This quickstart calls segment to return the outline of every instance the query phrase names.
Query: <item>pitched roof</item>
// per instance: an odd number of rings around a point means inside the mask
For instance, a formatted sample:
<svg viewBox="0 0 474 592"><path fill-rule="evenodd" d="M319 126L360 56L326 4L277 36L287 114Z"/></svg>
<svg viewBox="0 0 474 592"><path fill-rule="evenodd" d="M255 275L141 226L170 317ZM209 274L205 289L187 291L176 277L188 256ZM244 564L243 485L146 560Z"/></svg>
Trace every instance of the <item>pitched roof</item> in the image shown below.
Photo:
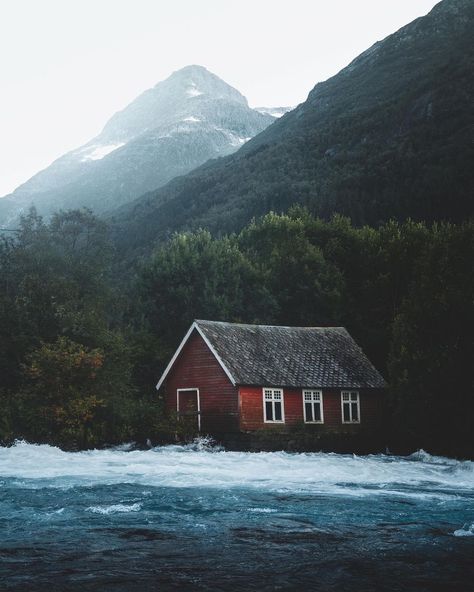
<svg viewBox="0 0 474 592"><path fill-rule="evenodd" d="M332 388L384 388L386 384L383 378L344 327L293 327L239 324L213 321L197 320L193 324L160 380L157 386L159 388L192 331L197 330L202 336L233 384L266 386Z"/></svg>

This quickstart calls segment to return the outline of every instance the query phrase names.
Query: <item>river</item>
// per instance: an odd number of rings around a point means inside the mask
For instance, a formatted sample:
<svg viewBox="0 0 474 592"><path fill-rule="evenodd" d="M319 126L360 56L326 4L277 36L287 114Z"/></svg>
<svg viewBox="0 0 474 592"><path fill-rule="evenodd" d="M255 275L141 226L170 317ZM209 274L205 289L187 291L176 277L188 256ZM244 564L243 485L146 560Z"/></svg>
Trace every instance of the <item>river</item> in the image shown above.
<svg viewBox="0 0 474 592"><path fill-rule="evenodd" d="M70 453L50 446L21 443L0 449L0 590L29 592L182 590L187 591L271 591L302 590L367 592L374 591L468 591L474 588L474 463L430 456L422 451L405 458L387 455L359 456L318 453L305 454L232 452L208 446L205 440L191 445L159 447L144 451L125 446L112 449Z"/></svg>

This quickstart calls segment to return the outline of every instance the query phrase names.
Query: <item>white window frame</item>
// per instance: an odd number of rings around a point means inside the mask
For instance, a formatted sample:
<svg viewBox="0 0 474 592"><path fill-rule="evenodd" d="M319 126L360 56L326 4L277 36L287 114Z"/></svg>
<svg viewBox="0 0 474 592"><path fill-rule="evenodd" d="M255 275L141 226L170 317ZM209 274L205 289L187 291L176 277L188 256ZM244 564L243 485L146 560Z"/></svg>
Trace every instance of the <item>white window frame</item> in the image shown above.
<svg viewBox="0 0 474 592"><path fill-rule="evenodd" d="M323 395L322 390L314 389L303 389L302 392L304 423L313 424L324 424L323 399ZM313 410L313 418L314 416L314 405L318 404L320 408L320 420L308 420L306 416L306 402L311 403ZM305 396L307 395L311 395L311 401L306 401ZM319 395L319 401L313 399L314 395Z"/></svg>
<svg viewBox="0 0 474 592"><path fill-rule="evenodd" d="M200 400L200 395L199 388L178 388L177 391L177 413L179 416L179 396L180 392L192 391L196 391L197 393L197 410L198 426L198 430L200 433L201 429L201 421Z"/></svg>
<svg viewBox="0 0 474 592"><path fill-rule="evenodd" d="M358 390L342 390L341 393L341 418L343 424L361 424L360 403L360 394ZM352 420L352 403L357 402L358 420ZM344 403L349 403L349 408L350 420L345 422L344 417ZM355 401L351 398L353 394L357 395L357 400ZM349 400L344 401L344 395L349 395Z"/></svg>
<svg viewBox="0 0 474 592"><path fill-rule="evenodd" d="M284 398L284 393L282 388L262 387L263 411L264 423L270 423L285 424ZM268 420L266 416L266 402L270 401L272 402L272 407L273 417L275 417L275 402L281 402L281 412L282 420ZM266 392L270 391L272 395L271 399L266 399ZM276 394L282 395L280 399L275 399L274 396Z"/></svg>

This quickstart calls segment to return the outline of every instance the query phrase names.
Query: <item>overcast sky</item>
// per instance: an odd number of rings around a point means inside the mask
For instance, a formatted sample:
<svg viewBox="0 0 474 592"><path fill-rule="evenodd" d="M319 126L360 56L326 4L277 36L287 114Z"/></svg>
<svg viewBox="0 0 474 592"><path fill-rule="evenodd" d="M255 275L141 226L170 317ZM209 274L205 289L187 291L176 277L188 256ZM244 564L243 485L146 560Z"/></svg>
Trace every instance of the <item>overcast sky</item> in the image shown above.
<svg viewBox="0 0 474 592"><path fill-rule="evenodd" d="M171 72L189 64L202 64L246 95L251 106L274 106L295 105L303 101L316 83L334 74L370 45L427 12L436 4L434 0L0 0L0 196L5 195L60 155L84 143L100 132L107 119L145 90L168 76Z"/></svg>

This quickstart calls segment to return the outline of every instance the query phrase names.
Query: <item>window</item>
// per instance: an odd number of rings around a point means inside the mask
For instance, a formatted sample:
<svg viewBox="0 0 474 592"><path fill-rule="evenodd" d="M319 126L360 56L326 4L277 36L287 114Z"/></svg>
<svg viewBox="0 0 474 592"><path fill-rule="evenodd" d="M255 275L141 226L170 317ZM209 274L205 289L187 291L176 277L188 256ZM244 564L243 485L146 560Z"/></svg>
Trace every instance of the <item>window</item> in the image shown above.
<svg viewBox="0 0 474 592"><path fill-rule="evenodd" d="M264 422L275 422L284 423L283 389L263 388L264 410Z"/></svg>
<svg viewBox="0 0 474 592"><path fill-rule="evenodd" d="M342 413L342 423L360 423L360 406L359 391L342 391L341 395Z"/></svg>
<svg viewBox="0 0 474 592"><path fill-rule="evenodd" d="M322 392L318 390L303 390L303 401L304 419L305 423L323 423L323 415L322 396Z"/></svg>

